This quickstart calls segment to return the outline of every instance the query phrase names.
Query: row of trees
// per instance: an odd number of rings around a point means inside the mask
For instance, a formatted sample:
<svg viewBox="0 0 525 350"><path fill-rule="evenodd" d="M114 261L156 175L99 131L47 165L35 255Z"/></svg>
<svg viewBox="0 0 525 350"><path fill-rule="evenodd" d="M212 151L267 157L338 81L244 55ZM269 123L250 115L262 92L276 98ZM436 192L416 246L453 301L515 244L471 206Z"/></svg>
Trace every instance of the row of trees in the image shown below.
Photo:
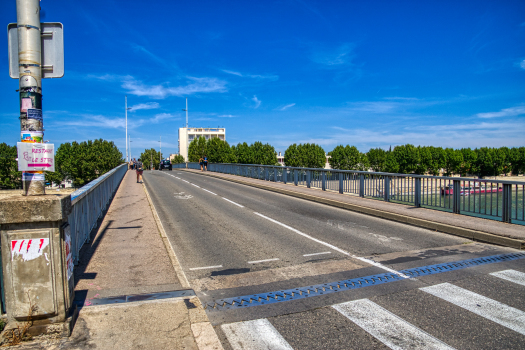
<svg viewBox="0 0 525 350"><path fill-rule="evenodd" d="M55 156L55 172L45 172L46 182L60 184L63 180L68 179L72 180L73 186L80 187L95 179L123 162L122 154L114 144L113 142L100 139L94 141L65 143L61 144L56 151ZM1 143L0 146L0 188L7 189L12 189L21 188L22 184L21 177L21 172L18 171L17 154L17 147Z"/></svg>
<svg viewBox="0 0 525 350"><path fill-rule="evenodd" d="M189 162L198 162L200 158L207 156L210 163L231 163L250 164L273 165L277 164L277 159L274 147L268 144L263 144L259 141L249 145L245 142L230 147L228 143L218 138L213 138L206 140L202 137L191 141L188 150L188 158Z"/></svg>

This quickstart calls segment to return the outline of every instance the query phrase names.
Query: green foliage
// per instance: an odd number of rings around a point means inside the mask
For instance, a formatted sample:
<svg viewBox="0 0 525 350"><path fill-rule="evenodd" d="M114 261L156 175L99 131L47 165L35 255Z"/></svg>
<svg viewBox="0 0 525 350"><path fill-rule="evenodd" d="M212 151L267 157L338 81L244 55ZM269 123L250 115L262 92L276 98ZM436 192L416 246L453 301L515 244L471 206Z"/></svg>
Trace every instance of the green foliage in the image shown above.
<svg viewBox="0 0 525 350"><path fill-rule="evenodd" d="M460 167L460 172L461 176L466 176L469 174L476 174L478 173L477 164L477 152L474 151L469 148L460 149L461 154L462 152L463 160L462 164Z"/></svg>
<svg viewBox="0 0 525 350"><path fill-rule="evenodd" d="M298 145L294 144L288 147L284 155L284 161L287 166L294 167L320 168L324 168L326 161L326 155L322 147L315 144L300 144Z"/></svg>
<svg viewBox="0 0 525 350"><path fill-rule="evenodd" d="M18 164L16 160L17 156L17 146L10 146L5 143L0 143L0 189L16 189L22 187L22 182L21 175L23 173L18 171Z"/></svg>
<svg viewBox="0 0 525 350"><path fill-rule="evenodd" d="M399 173L399 165L396 160L395 156L392 151L387 151L386 154L385 167L384 171L386 172L393 173Z"/></svg>
<svg viewBox="0 0 525 350"><path fill-rule="evenodd" d="M368 161L373 171L378 172L384 172L386 168L387 153L388 152L380 148L376 148L374 149L370 149L368 153L367 154Z"/></svg>
<svg viewBox="0 0 525 350"><path fill-rule="evenodd" d="M147 149L142 152L140 156L141 161L143 164L143 170L159 169L161 156L161 153L156 150L153 148L149 149Z"/></svg>
<svg viewBox="0 0 525 350"><path fill-rule="evenodd" d="M449 176L455 174L459 174L461 170L461 166L463 162L463 153L459 150L455 150L451 148L447 148L444 150L446 155L445 159L445 163L444 167L445 171L444 175Z"/></svg>
<svg viewBox="0 0 525 350"><path fill-rule="evenodd" d="M184 163L185 161L183 156L181 155L177 155L171 160L172 164Z"/></svg>
<svg viewBox="0 0 525 350"><path fill-rule="evenodd" d="M236 158L236 162L240 164L253 164L252 161L253 158L251 154L252 150L249 145L245 142L244 143L240 143L236 146L232 146L232 149L234 153Z"/></svg>
<svg viewBox="0 0 525 350"><path fill-rule="evenodd" d="M399 172L407 174L414 173L417 169L420 159L418 148L410 144L396 146L392 152L393 156L399 167Z"/></svg>
<svg viewBox="0 0 525 350"><path fill-rule="evenodd" d="M218 138L211 138L206 144L206 154L210 163L230 163L234 162L236 158L234 153L227 142L222 140Z"/></svg>
<svg viewBox="0 0 525 350"><path fill-rule="evenodd" d="M269 165L275 165L277 162L277 158L276 153L274 147L268 144L263 144L258 141L250 145L250 150L251 160L250 164Z"/></svg>
<svg viewBox="0 0 525 350"><path fill-rule="evenodd" d="M333 169L347 170L358 170L361 159L359 150L355 146L351 146L347 145L346 146L338 145L328 154L331 156L328 160L330 165Z"/></svg>
<svg viewBox="0 0 525 350"><path fill-rule="evenodd" d="M188 148L188 161L191 162L199 162L199 159L203 157L203 156L207 154L207 143L205 138L201 136L197 139L194 139L190 144Z"/></svg>
<svg viewBox="0 0 525 350"><path fill-rule="evenodd" d="M90 182L119 165L123 162L122 154L112 141L99 139L92 141L91 140L79 143L75 142L62 144L57 150L55 156L55 172L46 172L46 181L51 181L57 184L67 178L72 180L74 187L80 187Z"/></svg>

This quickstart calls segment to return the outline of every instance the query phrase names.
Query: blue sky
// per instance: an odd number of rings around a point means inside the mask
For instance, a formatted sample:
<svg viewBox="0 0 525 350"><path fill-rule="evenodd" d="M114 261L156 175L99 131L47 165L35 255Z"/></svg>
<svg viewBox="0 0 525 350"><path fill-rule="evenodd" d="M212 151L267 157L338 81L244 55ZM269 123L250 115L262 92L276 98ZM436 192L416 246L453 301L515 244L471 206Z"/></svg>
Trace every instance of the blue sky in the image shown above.
<svg viewBox="0 0 525 350"><path fill-rule="evenodd" d="M73 1L41 0L42 22L63 22L65 47L65 75L62 79L43 79L43 107L45 139L55 144L99 138L112 140L125 152L124 95L128 95L128 123L133 155L145 148L158 147L161 135L164 154L177 152L178 128L185 124L185 97L189 99L189 125L196 127L225 127L228 143L263 141L283 152L292 143L315 142L329 152L339 144L355 145L361 150L407 143L448 147L525 146L525 1L324 1L297 0L263 1ZM7 37L5 33L0 39L4 52L0 57L0 142L14 144L19 138L17 79L8 78ZM16 0L2 0L0 18L5 27L16 20Z"/></svg>

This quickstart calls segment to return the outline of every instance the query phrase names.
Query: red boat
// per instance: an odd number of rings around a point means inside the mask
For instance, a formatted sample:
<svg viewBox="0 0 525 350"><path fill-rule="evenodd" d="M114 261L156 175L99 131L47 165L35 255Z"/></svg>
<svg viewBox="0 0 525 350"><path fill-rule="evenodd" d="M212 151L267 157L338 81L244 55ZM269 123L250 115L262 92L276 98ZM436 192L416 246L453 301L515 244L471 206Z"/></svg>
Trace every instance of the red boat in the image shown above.
<svg viewBox="0 0 525 350"><path fill-rule="evenodd" d="M469 187L461 186L460 195L465 196L472 195L470 194L489 193L502 192L504 188L500 187L494 187L492 186L488 187L484 185L480 185L479 183L475 183L474 186ZM453 195L453 185L448 185L441 188L441 195Z"/></svg>

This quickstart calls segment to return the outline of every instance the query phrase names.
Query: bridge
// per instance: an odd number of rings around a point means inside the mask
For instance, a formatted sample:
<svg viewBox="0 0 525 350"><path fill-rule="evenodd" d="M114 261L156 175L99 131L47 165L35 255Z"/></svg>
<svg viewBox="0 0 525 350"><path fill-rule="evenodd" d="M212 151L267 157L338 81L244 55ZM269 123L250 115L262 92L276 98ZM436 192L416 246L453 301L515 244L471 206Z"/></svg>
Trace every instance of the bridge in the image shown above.
<svg viewBox="0 0 525 350"><path fill-rule="evenodd" d="M332 170L330 174L291 171L277 173L271 168L250 166L238 171L227 165L210 165L210 171L202 172L192 163L170 171L144 171L144 184L136 184L134 172L118 169L101 181L115 182L105 190L108 206L95 217L96 225L82 222L82 200L88 198L92 190L88 188L75 195L71 220L75 245L75 303L80 310L72 336L60 344L65 348L79 344L121 348L270 349L421 349L496 349L521 348L525 337L525 254L522 250L525 239L525 226L487 219L474 212L466 215L403 202L390 195L403 193L394 175L387 177L389 192L378 197L359 190L355 194L332 187L341 183ZM380 181L353 177L358 185ZM514 223L520 221L519 210L512 206ZM385 183L373 184L384 191ZM419 196L421 205L426 196Z"/></svg>

